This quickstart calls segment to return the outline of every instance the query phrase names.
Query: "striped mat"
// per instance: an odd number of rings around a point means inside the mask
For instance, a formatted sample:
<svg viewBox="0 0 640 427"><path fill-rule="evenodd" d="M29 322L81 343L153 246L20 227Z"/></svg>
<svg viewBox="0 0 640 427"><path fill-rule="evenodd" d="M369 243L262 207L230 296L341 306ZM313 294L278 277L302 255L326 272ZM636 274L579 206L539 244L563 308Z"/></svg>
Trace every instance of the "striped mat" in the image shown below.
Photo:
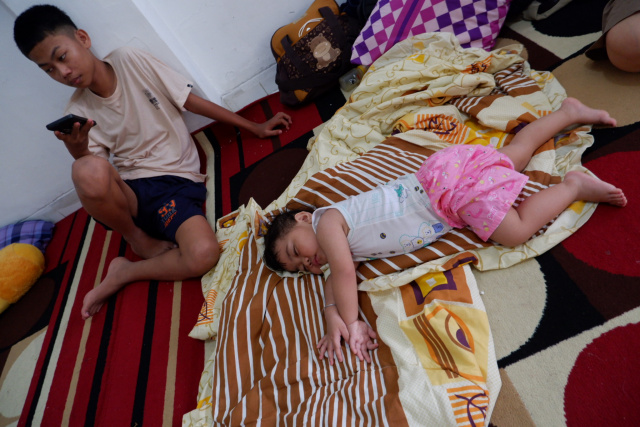
<svg viewBox="0 0 640 427"><path fill-rule="evenodd" d="M165 283L153 281L136 283L124 289L104 307L98 315L85 322L79 316L83 296L101 280L111 259L117 256L136 258L119 234L107 230L89 217L82 209L58 223L46 257L49 269L34 291L51 295L50 302L41 315L43 319L50 311L51 323L33 336L30 343L23 342L24 351L37 359L19 425L142 425L173 425L181 423L182 414L192 406L196 396L198 380L204 363L204 343L187 337L202 300L199 280Z"/></svg>

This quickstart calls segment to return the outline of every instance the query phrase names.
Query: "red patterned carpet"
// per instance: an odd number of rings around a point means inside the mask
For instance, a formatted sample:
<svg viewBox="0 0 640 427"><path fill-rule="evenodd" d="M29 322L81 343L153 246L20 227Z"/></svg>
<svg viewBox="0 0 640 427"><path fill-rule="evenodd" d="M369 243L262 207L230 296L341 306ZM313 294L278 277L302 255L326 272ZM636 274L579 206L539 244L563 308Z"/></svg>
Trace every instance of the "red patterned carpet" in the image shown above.
<svg viewBox="0 0 640 427"><path fill-rule="evenodd" d="M3 324L23 325L23 333L33 333L42 344L20 422L26 425L61 425L82 420L85 425L111 425L136 424L161 425L165 416L179 424L183 412L192 406L204 358L203 344L187 336L202 300L198 279L177 283L142 282L129 286L113 299L89 322L83 322L79 315L83 296L99 282L112 258L123 255L131 259L137 259L121 237L99 225L89 218L83 209L56 224L56 230L46 256L48 269L36 289L32 291L1 320ZM27 318L19 318L27 309L29 314Z"/></svg>
<svg viewBox="0 0 640 427"><path fill-rule="evenodd" d="M529 61L533 69L551 71L568 93L593 107L606 109L619 121L616 128L595 128L592 132L595 142L582 156L583 164L599 177L622 188L630 201L624 210L601 204L585 226L552 250L530 261L512 268L508 277L499 279L491 272L476 274L490 320L503 385L491 422L495 426L567 425L572 426L636 426L640 417L640 393L635 386L640 380L640 374L637 368L640 349L640 184L632 175L640 159L640 113L637 107L640 94L640 75L618 71L607 62L594 62L585 57L584 52L599 35L602 9L607 0L572 1L546 20L530 22L511 22L501 35L526 45Z"/></svg>

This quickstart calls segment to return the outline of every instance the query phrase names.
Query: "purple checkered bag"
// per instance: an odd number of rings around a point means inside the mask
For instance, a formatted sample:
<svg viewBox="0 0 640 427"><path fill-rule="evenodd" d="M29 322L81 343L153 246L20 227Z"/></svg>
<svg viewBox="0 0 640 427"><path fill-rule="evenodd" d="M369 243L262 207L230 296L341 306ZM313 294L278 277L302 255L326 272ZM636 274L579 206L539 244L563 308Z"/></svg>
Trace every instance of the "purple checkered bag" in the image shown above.
<svg viewBox="0 0 640 427"><path fill-rule="evenodd" d="M491 49L506 17L511 0L379 0L352 48L351 63L369 65L394 45L408 37L430 32L443 31L453 33L458 39L462 47L479 47L487 50Z"/></svg>
<svg viewBox="0 0 640 427"><path fill-rule="evenodd" d="M5 247L13 243L25 243L33 245L37 247L44 252L48 244L52 237L54 226L52 222L40 220L28 220L0 228L0 249Z"/></svg>

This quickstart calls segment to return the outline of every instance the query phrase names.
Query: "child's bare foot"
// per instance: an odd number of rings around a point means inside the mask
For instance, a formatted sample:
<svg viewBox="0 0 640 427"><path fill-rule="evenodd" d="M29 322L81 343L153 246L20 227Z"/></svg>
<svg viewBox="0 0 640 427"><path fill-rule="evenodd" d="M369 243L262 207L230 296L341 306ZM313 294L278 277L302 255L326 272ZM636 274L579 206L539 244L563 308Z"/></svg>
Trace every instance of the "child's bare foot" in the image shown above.
<svg viewBox="0 0 640 427"><path fill-rule="evenodd" d="M176 246L173 242L152 238L139 228L133 236L125 236L125 240L129 243L134 253L145 259L153 258L163 253L176 247Z"/></svg>
<svg viewBox="0 0 640 427"><path fill-rule="evenodd" d="M82 318L86 320L97 313L108 298L122 288L127 282L122 280L122 273L132 262L123 257L119 257L112 260L108 269L107 275L100 284L85 295L81 312Z"/></svg>
<svg viewBox="0 0 640 427"><path fill-rule="evenodd" d="M622 190L611 184L594 177L578 171L571 171L566 174L564 182L578 186L578 195L577 200L581 200L591 202L598 202L607 203L616 206L622 207L627 204L627 200Z"/></svg>
<svg viewBox="0 0 640 427"><path fill-rule="evenodd" d="M590 108L575 98L566 98L562 104L559 111L564 111L572 117L574 123L593 124L616 126L616 120L610 116L607 111Z"/></svg>

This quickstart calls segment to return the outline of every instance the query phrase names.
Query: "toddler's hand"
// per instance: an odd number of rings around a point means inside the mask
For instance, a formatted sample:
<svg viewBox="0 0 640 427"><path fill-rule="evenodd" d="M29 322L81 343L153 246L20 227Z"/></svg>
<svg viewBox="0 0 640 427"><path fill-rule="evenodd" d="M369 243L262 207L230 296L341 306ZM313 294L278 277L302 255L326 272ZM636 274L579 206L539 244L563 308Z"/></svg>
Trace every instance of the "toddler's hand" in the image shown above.
<svg viewBox="0 0 640 427"><path fill-rule="evenodd" d="M339 362L343 362L343 356L341 342L343 337L346 341L349 337L346 325L335 307L332 307L324 311L327 324L327 333L319 342L317 346L319 353L319 358L322 359L326 356L328 358L330 365L333 365L335 357Z"/></svg>
<svg viewBox="0 0 640 427"><path fill-rule="evenodd" d="M369 363L371 362L369 351L376 349L379 345L372 340L377 339L377 335L370 326L360 320L358 320L347 326L349 337L348 341L352 351L361 361L364 360Z"/></svg>

